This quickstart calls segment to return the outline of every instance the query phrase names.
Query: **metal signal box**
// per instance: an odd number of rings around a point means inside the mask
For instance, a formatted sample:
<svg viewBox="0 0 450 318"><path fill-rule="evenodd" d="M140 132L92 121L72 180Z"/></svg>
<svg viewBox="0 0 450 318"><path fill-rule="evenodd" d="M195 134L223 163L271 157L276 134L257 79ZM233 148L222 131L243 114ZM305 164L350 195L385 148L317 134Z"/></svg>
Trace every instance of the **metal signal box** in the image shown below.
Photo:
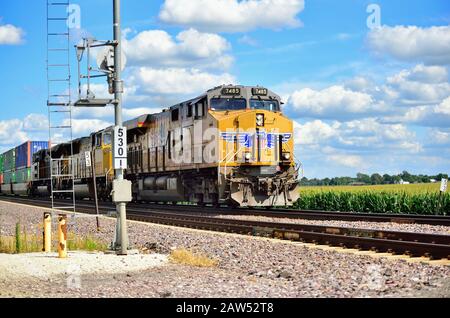
<svg viewBox="0 0 450 318"><path fill-rule="evenodd" d="M127 180L114 180L113 183L112 197L112 201L115 203L122 203L131 202L132 200L132 185L131 181Z"/></svg>

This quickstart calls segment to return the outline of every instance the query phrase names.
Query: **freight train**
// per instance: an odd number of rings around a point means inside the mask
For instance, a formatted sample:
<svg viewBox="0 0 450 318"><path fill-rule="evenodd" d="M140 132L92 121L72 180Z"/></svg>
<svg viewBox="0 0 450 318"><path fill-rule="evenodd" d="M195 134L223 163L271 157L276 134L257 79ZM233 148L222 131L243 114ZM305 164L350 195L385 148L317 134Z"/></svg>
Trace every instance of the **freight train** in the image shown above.
<svg viewBox="0 0 450 318"><path fill-rule="evenodd" d="M281 112L281 97L266 88L228 85L216 87L195 98L182 102L155 114L147 114L123 123L127 130L128 152L128 163L125 176L132 182L133 200L148 202L190 202L202 205L206 204L256 207L291 206L299 197L298 181L299 165L294 156L293 122ZM114 126L68 143L62 143L52 147L51 151L44 147L37 149L32 145L44 145L38 142L29 142L2 155L3 164L0 168L1 193L36 196L51 196L51 182L56 190L71 190L73 185L77 198L92 198L94 191L93 172L96 176L96 189L100 199L109 200L114 176L112 152ZM86 164L86 153L91 153L93 159L92 168ZM26 147L26 154L20 155L21 147ZM25 177L21 171L27 168ZM73 158L69 157L73 147ZM68 176L74 175L74 182ZM10 176L15 173L15 179Z"/></svg>

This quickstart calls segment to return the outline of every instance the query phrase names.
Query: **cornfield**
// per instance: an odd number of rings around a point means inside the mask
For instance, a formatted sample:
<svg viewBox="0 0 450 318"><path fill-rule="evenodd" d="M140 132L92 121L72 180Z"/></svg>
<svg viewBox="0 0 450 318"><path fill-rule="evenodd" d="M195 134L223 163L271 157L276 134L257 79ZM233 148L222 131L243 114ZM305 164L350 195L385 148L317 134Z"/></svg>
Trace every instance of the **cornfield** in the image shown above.
<svg viewBox="0 0 450 318"><path fill-rule="evenodd" d="M310 192L320 192L324 191L343 192L390 192L388 193L394 192L398 193L403 192L414 194L418 193L435 192L439 192L440 183L429 183L425 184L402 184L377 185L355 186L305 186L301 187L301 193Z"/></svg>
<svg viewBox="0 0 450 318"><path fill-rule="evenodd" d="M295 205L295 209L336 211L371 213L427 214L432 215L450 215L450 193L444 193L441 195L437 192L423 192L395 190L380 191L376 190L363 190L358 187L351 187L357 189L353 191L331 188L332 187L325 188L323 187L316 190L310 188L302 190L300 198Z"/></svg>

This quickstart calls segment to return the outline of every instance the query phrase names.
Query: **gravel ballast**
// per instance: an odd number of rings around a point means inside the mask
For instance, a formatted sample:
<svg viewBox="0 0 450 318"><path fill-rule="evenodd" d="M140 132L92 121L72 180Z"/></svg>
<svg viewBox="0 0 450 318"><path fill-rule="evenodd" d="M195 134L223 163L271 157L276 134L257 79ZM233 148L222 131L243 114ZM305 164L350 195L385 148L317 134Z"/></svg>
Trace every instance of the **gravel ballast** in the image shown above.
<svg viewBox="0 0 450 318"><path fill-rule="evenodd" d="M67 285L67 274L60 273L47 279L37 277L23 276L19 281L14 275L0 278L0 297L275 297L399 297L403 296L422 297L450 297L450 267L419 262L408 262L404 260L344 253L331 249L320 249L303 244L237 235L194 230L134 222L129 222L130 243L136 248L151 255L155 253L168 255L175 248L186 248L200 252L219 261L216 267L202 268L163 262L156 267L116 273L100 272L81 272L80 288L73 288ZM44 209L0 202L0 229L2 235L13 235L17 220L32 233L39 233ZM115 220L101 218L101 233L96 232L95 218L89 217L69 218L69 233L92 236L108 244L113 237Z"/></svg>

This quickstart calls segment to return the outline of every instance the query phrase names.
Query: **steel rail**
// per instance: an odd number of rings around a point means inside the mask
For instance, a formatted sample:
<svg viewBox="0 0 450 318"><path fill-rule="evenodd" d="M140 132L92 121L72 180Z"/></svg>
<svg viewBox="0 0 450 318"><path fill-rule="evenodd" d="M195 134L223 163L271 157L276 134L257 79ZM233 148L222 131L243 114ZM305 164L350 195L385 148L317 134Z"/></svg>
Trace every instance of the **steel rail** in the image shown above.
<svg viewBox="0 0 450 318"><path fill-rule="evenodd" d="M293 218L313 220L331 220L354 221L377 222L384 222L406 224L424 224L450 226L450 216L429 215L395 214L363 213L355 212L322 211L324 210L305 210L283 209L254 209L244 208L214 207L201 207L193 205L181 205L185 209L191 211L197 211L204 214L245 215L263 216L267 217L286 218ZM171 205L147 204L148 208L160 207L163 206L167 209L180 210L180 205Z"/></svg>

